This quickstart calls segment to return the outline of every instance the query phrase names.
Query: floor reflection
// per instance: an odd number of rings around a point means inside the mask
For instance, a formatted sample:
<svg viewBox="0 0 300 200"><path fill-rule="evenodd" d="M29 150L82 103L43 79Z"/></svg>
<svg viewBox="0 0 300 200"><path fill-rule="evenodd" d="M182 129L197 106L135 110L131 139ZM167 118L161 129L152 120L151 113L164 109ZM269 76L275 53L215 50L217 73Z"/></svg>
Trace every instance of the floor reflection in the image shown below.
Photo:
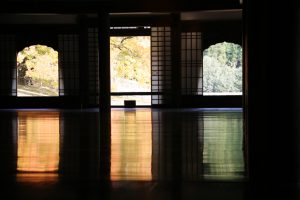
<svg viewBox="0 0 300 200"><path fill-rule="evenodd" d="M109 112L101 112L97 109L75 110L0 110L1 121L0 148L1 161L0 170L0 175L4 185L1 189L9 199L103 199L193 199L197 197L207 199L245 199L247 183L245 179L243 144L243 110L183 109L158 109L144 108L122 109L113 109Z"/></svg>
<svg viewBox="0 0 300 200"><path fill-rule="evenodd" d="M183 111L165 110L154 110L152 114L153 138L153 168L155 180L162 180L235 180L244 178L243 136L243 124L242 113L240 110L234 111L225 111L221 112L209 111L204 111L200 109L190 109Z"/></svg>
<svg viewBox="0 0 300 200"><path fill-rule="evenodd" d="M138 108L134 109L112 109L108 120L99 117L98 109L93 109L85 111L66 110L54 111L39 110L13 111L9 113L2 112L3 120L0 124L3 128L0 137L0 153L2 157L3 163L0 167L1 176L12 177L17 174L17 180L26 181L32 179L43 181L67 180L122 181L167 181L171 180L180 181L241 180L245 178L243 143L243 114L241 110L228 110L218 111L198 109L165 109ZM102 130L101 127L108 127Z"/></svg>
<svg viewBox="0 0 300 200"><path fill-rule="evenodd" d="M175 110L147 109L126 110L120 109L112 109L111 154L111 180L203 180L242 180L244 176L243 129L243 119L241 110L215 111L206 111L199 109Z"/></svg>
<svg viewBox="0 0 300 200"><path fill-rule="evenodd" d="M203 157L204 170L203 172L205 179L216 179L220 180L225 179L229 180L244 179L244 168L243 145L243 129L242 112L204 112L204 148Z"/></svg>
<svg viewBox="0 0 300 200"><path fill-rule="evenodd" d="M152 180L151 162L152 164L152 134L151 111L150 109L136 111L134 110L129 110L125 111L121 110L114 110L111 116L112 120L111 137L111 180Z"/></svg>
<svg viewBox="0 0 300 200"><path fill-rule="evenodd" d="M18 114L18 131L17 154L17 165L18 177L19 179L30 178L36 179L39 178L47 180L52 180L57 178L57 174L59 167L59 154L60 150L59 145L60 132L59 127L59 112L41 112L19 111ZM51 172L53 174L48 174Z"/></svg>

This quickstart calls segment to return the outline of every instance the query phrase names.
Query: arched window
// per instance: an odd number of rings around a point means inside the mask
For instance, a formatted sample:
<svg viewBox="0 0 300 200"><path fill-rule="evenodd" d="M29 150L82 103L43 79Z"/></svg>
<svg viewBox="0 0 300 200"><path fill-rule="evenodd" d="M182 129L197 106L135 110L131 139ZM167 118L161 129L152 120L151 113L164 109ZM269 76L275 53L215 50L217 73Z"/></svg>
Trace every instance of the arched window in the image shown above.
<svg viewBox="0 0 300 200"><path fill-rule="evenodd" d="M44 45L37 44L27 47L25 47L22 51L18 52L17 59L17 96L21 97L28 96L34 97L47 96L59 96L58 65L58 52L52 48Z"/></svg>
<svg viewBox="0 0 300 200"><path fill-rule="evenodd" d="M211 46L203 51L203 95L242 95L242 82L243 77L242 72L242 47L237 44L225 42L221 42Z"/></svg>

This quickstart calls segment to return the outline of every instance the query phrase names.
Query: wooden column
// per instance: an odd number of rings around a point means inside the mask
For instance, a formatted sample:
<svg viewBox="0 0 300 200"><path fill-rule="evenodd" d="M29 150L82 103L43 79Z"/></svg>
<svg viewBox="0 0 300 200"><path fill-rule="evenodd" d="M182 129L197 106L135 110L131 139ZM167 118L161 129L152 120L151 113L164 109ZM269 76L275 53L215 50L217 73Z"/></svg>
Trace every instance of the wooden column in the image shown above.
<svg viewBox="0 0 300 200"><path fill-rule="evenodd" d="M100 87L99 95L100 93L99 100L99 105L100 111L106 111L110 110L110 103L111 105L110 98L110 30L110 25L109 14L104 12L99 12L98 15L99 22L98 23L99 37L98 35L99 47L98 53L99 57L99 76Z"/></svg>
<svg viewBox="0 0 300 200"><path fill-rule="evenodd" d="M80 29L79 34L79 71L80 87L79 85L81 101L80 99L81 108L85 108L88 106L89 94L88 95L89 88L88 81L89 77L88 68L88 32L87 19L85 15L81 15L80 17L79 15L79 25Z"/></svg>
<svg viewBox="0 0 300 200"><path fill-rule="evenodd" d="M99 51L98 49L99 55L99 79L100 83L99 100L99 110L100 138L100 180L107 181L110 179L110 174L111 140L111 119L110 96L110 36L109 29L110 31L109 14L106 12L99 12L98 15L99 23L98 21L99 41Z"/></svg>
<svg viewBox="0 0 300 200"><path fill-rule="evenodd" d="M264 198L277 198L292 199L296 193L297 181L297 176L299 171L297 150L299 146L296 126L299 126L299 121L295 121L295 111L300 102L295 102L296 90L296 80L295 73L296 69L295 42L297 37L295 33L295 25L298 24L295 20L296 7L293 2L286 3L272 2L272 5L264 2L245 1L245 8L244 23L246 27L244 34L245 53L246 81L245 90L247 119L249 154L249 177L251 190L249 194L254 196L249 199ZM290 10L286 15L278 15L278 10ZM283 22L278 28L279 21Z"/></svg>
<svg viewBox="0 0 300 200"><path fill-rule="evenodd" d="M181 103L181 35L180 18L180 14L178 13L174 13L172 14L171 37L171 44L172 52L171 50L172 60L172 97L173 101L172 102L172 106L176 107L180 107Z"/></svg>

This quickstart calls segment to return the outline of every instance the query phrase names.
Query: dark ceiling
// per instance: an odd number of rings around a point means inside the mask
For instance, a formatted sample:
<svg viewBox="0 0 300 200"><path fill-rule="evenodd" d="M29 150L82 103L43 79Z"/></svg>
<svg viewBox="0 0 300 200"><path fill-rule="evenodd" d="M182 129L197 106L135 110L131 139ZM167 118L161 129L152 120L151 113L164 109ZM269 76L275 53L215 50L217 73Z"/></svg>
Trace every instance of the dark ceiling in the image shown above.
<svg viewBox="0 0 300 200"><path fill-rule="evenodd" d="M0 13L46 13L88 13L103 12L103 11L112 13L115 12L173 12L188 11L211 10L243 9L242 8L241 0L1 0L2 4L0 8Z"/></svg>

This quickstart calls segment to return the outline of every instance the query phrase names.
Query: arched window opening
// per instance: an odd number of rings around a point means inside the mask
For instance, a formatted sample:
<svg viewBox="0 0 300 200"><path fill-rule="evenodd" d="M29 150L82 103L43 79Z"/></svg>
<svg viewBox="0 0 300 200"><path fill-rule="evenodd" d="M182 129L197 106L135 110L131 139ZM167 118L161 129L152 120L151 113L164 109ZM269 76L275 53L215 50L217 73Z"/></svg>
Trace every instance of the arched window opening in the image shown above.
<svg viewBox="0 0 300 200"><path fill-rule="evenodd" d="M242 47L237 44L225 42L212 45L203 52L203 95L242 95L242 82L243 77L242 72Z"/></svg>
<svg viewBox="0 0 300 200"><path fill-rule="evenodd" d="M44 45L37 44L25 48L17 54L17 96L19 97L32 96L30 97L53 96L59 96L59 92L58 59L58 52L52 48Z"/></svg>

